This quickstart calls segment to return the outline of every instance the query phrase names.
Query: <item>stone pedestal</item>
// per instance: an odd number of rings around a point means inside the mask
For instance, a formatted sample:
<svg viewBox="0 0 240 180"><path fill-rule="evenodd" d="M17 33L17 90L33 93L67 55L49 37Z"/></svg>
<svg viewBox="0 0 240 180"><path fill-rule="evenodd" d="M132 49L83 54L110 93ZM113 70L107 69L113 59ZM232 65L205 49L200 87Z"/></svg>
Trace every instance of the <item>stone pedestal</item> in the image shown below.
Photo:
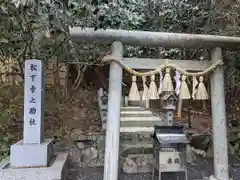
<svg viewBox="0 0 240 180"><path fill-rule="evenodd" d="M11 155L10 157L11 167L14 168L21 168L26 167L24 168L31 167L47 167L49 164L51 160L53 153L53 139L46 139L40 144L24 144L22 140L11 146L11 152L10 150Z"/></svg>
<svg viewBox="0 0 240 180"><path fill-rule="evenodd" d="M0 179L3 180L67 180L67 166L66 168L68 154L66 153L58 153L53 156L53 158L49 163L51 164L47 167L41 167L35 168L37 167L31 168L12 168L10 165L10 157L7 158L1 162L0 163Z"/></svg>
<svg viewBox="0 0 240 180"><path fill-rule="evenodd" d="M209 178L209 180L219 180L213 176L215 175L211 175Z"/></svg>

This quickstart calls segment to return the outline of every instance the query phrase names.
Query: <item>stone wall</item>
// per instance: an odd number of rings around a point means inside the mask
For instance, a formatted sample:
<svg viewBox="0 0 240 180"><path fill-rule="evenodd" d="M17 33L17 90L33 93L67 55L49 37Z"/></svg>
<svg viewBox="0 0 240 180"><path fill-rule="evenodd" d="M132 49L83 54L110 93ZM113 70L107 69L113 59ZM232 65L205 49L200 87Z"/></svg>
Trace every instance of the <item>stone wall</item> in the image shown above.
<svg viewBox="0 0 240 180"><path fill-rule="evenodd" d="M79 166L84 167L95 167L104 166L104 161L105 139L105 133L100 133L85 135L80 134L81 132L76 131L71 134L71 141L68 140L60 142L56 144L57 151L68 151L70 160ZM124 171L128 173L149 172L151 168L152 160L152 156L151 158L152 151L151 138L146 136L144 137L140 135L135 135L136 137L131 136L127 135L120 135L120 145L119 156L120 154L119 163L119 168L123 168ZM142 144L146 142L146 146Z"/></svg>
<svg viewBox="0 0 240 180"><path fill-rule="evenodd" d="M71 141L68 140L60 142L56 144L57 151L69 151L69 160L78 166L83 167L95 167L104 166L104 161L105 139L105 133L100 133L85 135L81 132L76 131L71 134ZM152 145L152 138L148 135L143 135L137 134L133 135L121 134L120 138L119 161L119 168L123 169L124 172L128 173L132 173L151 172L152 170L153 157L152 156L153 152ZM191 150L187 150L187 162L191 162L196 160L196 154L196 150L193 151L191 147Z"/></svg>
<svg viewBox="0 0 240 180"><path fill-rule="evenodd" d="M104 165L104 159L105 139L105 135L103 134L80 135L76 134L78 133L73 133L72 135L72 139L73 141L71 147L69 150L70 157L74 158L72 160L76 162L81 166L93 167L102 166Z"/></svg>

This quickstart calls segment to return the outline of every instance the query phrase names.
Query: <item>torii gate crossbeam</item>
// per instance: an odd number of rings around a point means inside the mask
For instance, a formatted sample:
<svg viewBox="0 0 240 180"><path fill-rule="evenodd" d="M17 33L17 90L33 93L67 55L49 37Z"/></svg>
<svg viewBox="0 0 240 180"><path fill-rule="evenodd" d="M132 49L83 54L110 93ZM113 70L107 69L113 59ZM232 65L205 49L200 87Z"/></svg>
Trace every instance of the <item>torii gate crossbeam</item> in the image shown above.
<svg viewBox="0 0 240 180"><path fill-rule="evenodd" d="M138 31L118 30L113 29L101 30L94 31L94 28L88 28L74 27L69 29L70 34L71 38L74 42L84 42L89 43L94 42L98 44L111 44L117 40L125 45L146 46L155 46L159 47L160 46L172 48L213 48L217 47L233 49L240 49L240 37L219 36L213 35L189 34L176 33L160 32Z"/></svg>

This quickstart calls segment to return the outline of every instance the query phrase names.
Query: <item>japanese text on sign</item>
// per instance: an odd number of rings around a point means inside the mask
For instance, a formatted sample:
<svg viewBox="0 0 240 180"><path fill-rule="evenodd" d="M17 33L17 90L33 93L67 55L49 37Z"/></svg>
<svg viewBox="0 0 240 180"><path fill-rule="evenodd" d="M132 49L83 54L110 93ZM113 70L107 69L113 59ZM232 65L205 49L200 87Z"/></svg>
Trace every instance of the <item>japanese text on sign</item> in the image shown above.
<svg viewBox="0 0 240 180"><path fill-rule="evenodd" d="M32 73L30 77L29 77L31 80L32 85L31 86L29 89L31 95L32 95L29 102L31 105L28 112L31 117L30 117L29 121L29 125L32 126L36 125L36 121L34 117L34 116L36 113L37 109L33 106L36 102L35 93L36 92L35 79L37 75L33 73L36 73L38 69L37 65L33 64L31 64L29 68L29 69L31 72Z"/></svg>

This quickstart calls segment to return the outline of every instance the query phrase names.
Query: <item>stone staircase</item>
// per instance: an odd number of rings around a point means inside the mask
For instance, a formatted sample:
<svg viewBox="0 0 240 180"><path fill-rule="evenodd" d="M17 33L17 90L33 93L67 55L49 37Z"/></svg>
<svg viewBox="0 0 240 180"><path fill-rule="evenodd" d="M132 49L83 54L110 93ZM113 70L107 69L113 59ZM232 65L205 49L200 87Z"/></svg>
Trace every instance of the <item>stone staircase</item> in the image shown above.
<svg viewBox="0 0 240 180"><path fill-rule="evenodd" d="M133 148L135 153L137 150L135 149L151 148L152 150L152 134L154 130L154 125L163 125L164 123L163 118L153 115L153 113L149 110L145 109L141 107L133 106L129 106L125 107L121 107L120 126L120 145L121 147L124 151ZM104 110L103 108L101 114L105 113L102 121L103 125L102 126L104 130L106 127L107 114L107 110L105 106Z"/></svg>
<svg viewBox="0 0 240 180"><path fill-rule="evenodd" d="M129 107L121 107L120 129L120 132L123 133L139 133L150 134L153 132L154 126L155 125L163 125L163 121L162 118L153 115L153 113L149 110L145 109L141 107L127 106Z"/></svg>
<svg viewBox="0 0 240 180"><path fill-rule="evenodd" d="M162 117L153 114L153 112L149 110L139 106L121 106L120 125L120 164L125 172L130 173L148 172L151 170L153 149L152 139L152 135L154 130L154 125L164 125L164 121ZM107 103L102 102L99 97L99 108L102 121L102 128L106 130L107 112ZM132 165L128 166L129 160L136 164L139 167L132 167ZM146 164L143 167L138 164Z"/></svg>
<svg viewBox="0 0 240 180"><path fill-rule="evenodd" d="M154 129L154 125L163 125L164 123L163 118L160 117L155 115L149 110L145 109L141 107L133 106L130 106L126 107L121 107L120 126L120 133L123 134L146 134L151 135ZM102 120L102 128L106 130L107 111L107 107L103 105L101 109L100 107L100 112Z"/></svg>
<svg viewBox="0 0 240 180"><path fill-rule="evenodd" d="M121 107L120 128L120 152L123 159L123 170L128 173L134 173L147 172L151 171L152 160L153 148L152 140L152 136L154 129L154 125L163 125L164 123L163 118L156 116L149 110L141 107L128 106L126 107ZM129 165L129 161L132 161L131 165ZM134 165L132 165L135 164L135 168Z"/></svg>

